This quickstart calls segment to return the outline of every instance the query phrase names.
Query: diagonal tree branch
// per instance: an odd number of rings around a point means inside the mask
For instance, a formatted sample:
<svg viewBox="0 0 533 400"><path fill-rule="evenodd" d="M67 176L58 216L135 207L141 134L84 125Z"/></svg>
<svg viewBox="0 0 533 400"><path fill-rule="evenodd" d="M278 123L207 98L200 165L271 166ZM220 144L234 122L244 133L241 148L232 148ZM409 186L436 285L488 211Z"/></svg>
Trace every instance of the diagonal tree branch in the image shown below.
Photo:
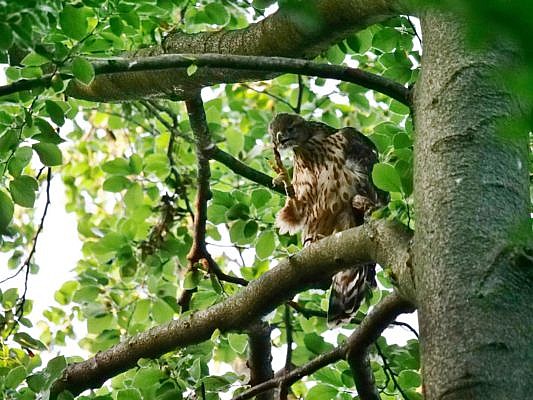
<svg viewBox="0 0 533 400"><path fill-rule="evenodd" d="M385 328L392 323L400 313L414 312L414 307L397 293L393 293L384 299L370 312L357 329L347 340L344 344L315 358L308 363L290 372L253 387L235 396L233 400L244 400L270 389L281 386L289 386L303 377L309 375L325 366L347 357L349 362L357 364L357 374L354 376L359 397L363 400L378 400L379 396L374 386L371 372L368 368L368 364L361 364L358 357L360 351L367 355L368 346L378 339Z"/></svg>
<svg viewBox="0 0 533 400"><path fill-rule="evenodd" d="M251 321L272 311L278 306L291 299L295 294L313 287L318 287L340 269L351 267L359 262L374 260L382 265L390 267L401 285L402 292L409 296L412 291L409 269L410 258L409 250L412 233L403 226L390 221L374 220L362 226L344 231L323 239L287 259L280 262L278 266L267 272L234 295L215 305L186 317L152 329L130 338L105 351L100 352L88 360L70 365L59 380L55 382L51 390L53 398L65 389L77 395L86 389L99 387L108 379L135 366L139 358L155 358L175 349L208 340L216 328L223 332L245 329Z"/></svg>
<svg viewBox="0 0 533 400"><path fill-rule="evenodd" d="M278 194L286 195L286 193L283 185L275 185L272 177L248 166L228 153L215 146L214 146L208 150L209 157L221 163L237 174L241 176L277 192Z"/></svg>

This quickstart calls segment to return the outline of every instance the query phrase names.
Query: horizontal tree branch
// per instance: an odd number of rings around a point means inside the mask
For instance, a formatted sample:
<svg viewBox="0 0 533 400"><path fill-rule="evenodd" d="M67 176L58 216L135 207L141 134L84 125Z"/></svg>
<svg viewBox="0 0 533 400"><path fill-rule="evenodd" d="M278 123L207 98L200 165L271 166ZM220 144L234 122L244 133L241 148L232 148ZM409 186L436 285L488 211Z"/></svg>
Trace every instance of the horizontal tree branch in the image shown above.
<svg viewBox="0 0 533 400"><path fill-rule="evenodd" d="M405 274L406 266L409 262L409 249L412 233L403 226L391 221L375 220L362 226L344 231L323 239L287 259L280 261L279 265L267 272L231 297L205 310L199 311L183 319L175 320L165 325L156 327L128 339L105 351L100 352L88 360L70 365L59 380L55 382L51 390L53 397L62 391L67 390L76 395L89 388L99 387L108 379L135 366L139 358L155 358L175 349L204 341L210 338L215 329L225 332L230 331L241 331L258 318L269 313L301 291L319 286L336 272L362 262L374 260L382 265L391 267L394 274ZM406 283L409 279L409 275L400 281Z"/></svg>
<svg viewBox="0 0 533 400"><path fill-rule="evenodd" d="M257 385L235 396L233 400L245 400L265 391L283 385L289 386L303 377L309 375L326 366L342 359L348 356L349 361L352 360L356 353L355 349L366 353L369 345L379 338L384 329L393 322L396 317L402 313L409 313L414 311L414 307L407 301L397 293L393 293L385 298L372 309L352 335L347 340L345 343L326 353L321 354L306 364L287 373L269 380L259 385ZM369 399L376 399L368 393L372 391L369 385L374 386L365 379L363 383L364 376L358 376L356 382L360 382L357 387L359 397L364 400ZM368 374L368 372L365 368L361 373Z"/></svg>
<svg viewBox="0 0 533 400"><path fill-rule="evenodd" d="M213 53L224 55L273 56L312 59L331 46L351 34L395 15L408 14L412 2L403 0L309 0L302 3L306 7L283 6L275 13L243 29L214 31L191 34L175 31L166 36L162 45L139 50L135 56L139 57L186 53L202 54ZM72 87L71 92L82 98L104 101L108 99L123 100L153 96L179 95L185 96L192 87L205 86L210 84L226 82L237 82L269 79L274 75L255 72L247 75L235 69L200 69L190 78L184 70L179 71L170 69L142 73L128 72L118 75L99 75L91 85Z"/></svg>
<svg viewBox="0 0 533 400"><path fill-rule="evenodd" d="M129 58L115 58L108 60L92 62L97 75L110 75L113 79L126 72L138 72L139 86L135 86L136 81L132 80L131 94L124 94L124 90L119 92L111 91L101 94L89 90L90 86L84 85L72 80L67 92L70 96L95 101L115 101L139 99L149 96L156 97L166 96L178 100L186 99L200 88L220 83L231 83L268 78L272 78L282 73L288 73L340 80L356 84L382 93L410 107L410 90L402 85L385 77L352 67L313 62L307 60L279 57L244 56L215 54L171 54L133 59ZM162 90L154 85L144 91L139 81L146 78L145 74L151 74L161 70L172 70L172 83ZM6 95L33 87L44 86L52 81L49 77L27 80L0 87L0 95ZM231 79L225 69L242 70L243 74L237 79ZM186 70L192 64L200 68L194 73L199 79L188 75Z"/></svg>
<svg viewBox="0 0 533 400"><path fill-rule="evenodd" d="M110 74L114 77L118 74L126 72L149 72L171 69L174 74L172 85L168 90L162 93L152 93L152 95L161 95L174 96L179 99L187 98L192 89L220 83L232 83L251 80L269 79L283 73L289 73L313 76L330 79L335 79L356 84L382 93L408 106L410 105L410 93L409 89L398 83L382 76L359 69L345 66L314 62L309 60L281 57L249 56L238 55L216 54L170 54L138 58L116 58L108 60L92 61L97 75ZM97 101L120 101L122 97L114 98L107 95L105 99L96 97L91 93L85 93L85 87L75 83L69 90L69 94L76 97ZM232 79L230 74L224 69L244 71L238 79ZM199 68L191 77L185 69L193 64ZM144 97L151 93L138 93L137 96Z"/></svg>

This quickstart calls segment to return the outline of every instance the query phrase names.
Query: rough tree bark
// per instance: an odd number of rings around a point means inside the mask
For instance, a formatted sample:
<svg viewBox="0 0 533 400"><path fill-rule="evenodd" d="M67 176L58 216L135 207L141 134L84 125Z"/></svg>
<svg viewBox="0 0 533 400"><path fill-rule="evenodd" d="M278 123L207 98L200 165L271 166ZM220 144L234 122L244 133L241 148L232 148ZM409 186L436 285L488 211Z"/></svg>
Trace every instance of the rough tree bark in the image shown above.
<svg viewBox="0 0 533 400"><path fill-rule="evenodd" d="M277 56L308 59L316 56L331 45L347 36L350 32L354 32L398 14L406 12L405 0L317 0L308 3L307 13L302 17L301 10L287 10L278 12L260 22L239 30L187 34L177 31L165 38L162 45L140 50L135 56L153 56L165 54L192 53L202 54L211 53L234 55L250 55ZM172 68L166 70L101 74L88 86L72 83L68 91L71 96L98 101L139 99L151 96L178 96L186 99L188 92L194 92L200 86L224 82L239 82L245 80L269 79L277 74L217 68L199 68L191 78L185 70Z"/></svg>
<svg viewBox="0 0 533 400"><path fill-rule="evenodd" d="M428 11L422 17L424 51L420 78L416 85L414 109L416 131L415 152L415 196L417 227L415 235L414 272L419 315L423 376L426 399L522 399L531 397L530 385L533 380L533 354L531 343L533 328L533 301L531 261L527 258L522 240L530 234L527 159L527 132L508 132L510 119L518 117L516 100L503 84L501 72L509 72L515 55L503 44L493 43L490 50L470 50L463 34L465 27L452 16Z"/></svg>

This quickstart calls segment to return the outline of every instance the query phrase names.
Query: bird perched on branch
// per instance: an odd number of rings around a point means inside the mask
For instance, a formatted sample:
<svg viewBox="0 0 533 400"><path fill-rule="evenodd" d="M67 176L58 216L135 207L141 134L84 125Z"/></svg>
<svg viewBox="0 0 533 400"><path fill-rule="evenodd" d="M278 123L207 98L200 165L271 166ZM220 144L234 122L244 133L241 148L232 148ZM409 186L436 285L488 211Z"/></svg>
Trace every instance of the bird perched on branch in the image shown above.
<svg viewBox="0 0 533 400"><path fill-rule="evenodd" d="M285 182L288 196L284 207L278 213L276 221L281 233L295 233L301 230L303 244L307 245L332 234L363 224L366 216L373 210L386 204L388 200L388 194L376 188L372 183L371 174L373 166L378 160L378 153L372 141L355 129L348 127L336 129L320 122L308 121L297 115L281 113L274 118L269 127L276 157L278 176L276 180ZM336 324L350 317L359 307L366 295L370 293L370 288L376 286L375 277L375 263L366 263L337 273L333 278L328 313L328 323ZM295 154L291 181L279 158L279 149L292 149Z"/></svg>

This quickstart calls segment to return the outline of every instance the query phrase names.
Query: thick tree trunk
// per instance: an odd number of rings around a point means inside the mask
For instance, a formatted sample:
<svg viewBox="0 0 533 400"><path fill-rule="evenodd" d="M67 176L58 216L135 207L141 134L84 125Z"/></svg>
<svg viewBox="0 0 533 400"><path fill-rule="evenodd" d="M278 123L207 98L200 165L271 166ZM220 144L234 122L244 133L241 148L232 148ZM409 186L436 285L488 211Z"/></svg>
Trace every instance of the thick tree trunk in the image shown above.
<svg viewBox="0 0 533 400"><path fill-rule="evenodd" d="M426 400L439 399L530 399L533 379L533 353L531 342L533 327L532 259L527 257L524 241L530 234L527 158L527 132L515 132L510 120L517 115L517 104L496 75L510 73L513 54L508 48L494 44L490 50L470 50L461 31L462 25L449 16L432 12L422 16L424 51L421 75L415 91L415 187L417 226L415 235L414 268L420 326L424 387Z"/></svg>

